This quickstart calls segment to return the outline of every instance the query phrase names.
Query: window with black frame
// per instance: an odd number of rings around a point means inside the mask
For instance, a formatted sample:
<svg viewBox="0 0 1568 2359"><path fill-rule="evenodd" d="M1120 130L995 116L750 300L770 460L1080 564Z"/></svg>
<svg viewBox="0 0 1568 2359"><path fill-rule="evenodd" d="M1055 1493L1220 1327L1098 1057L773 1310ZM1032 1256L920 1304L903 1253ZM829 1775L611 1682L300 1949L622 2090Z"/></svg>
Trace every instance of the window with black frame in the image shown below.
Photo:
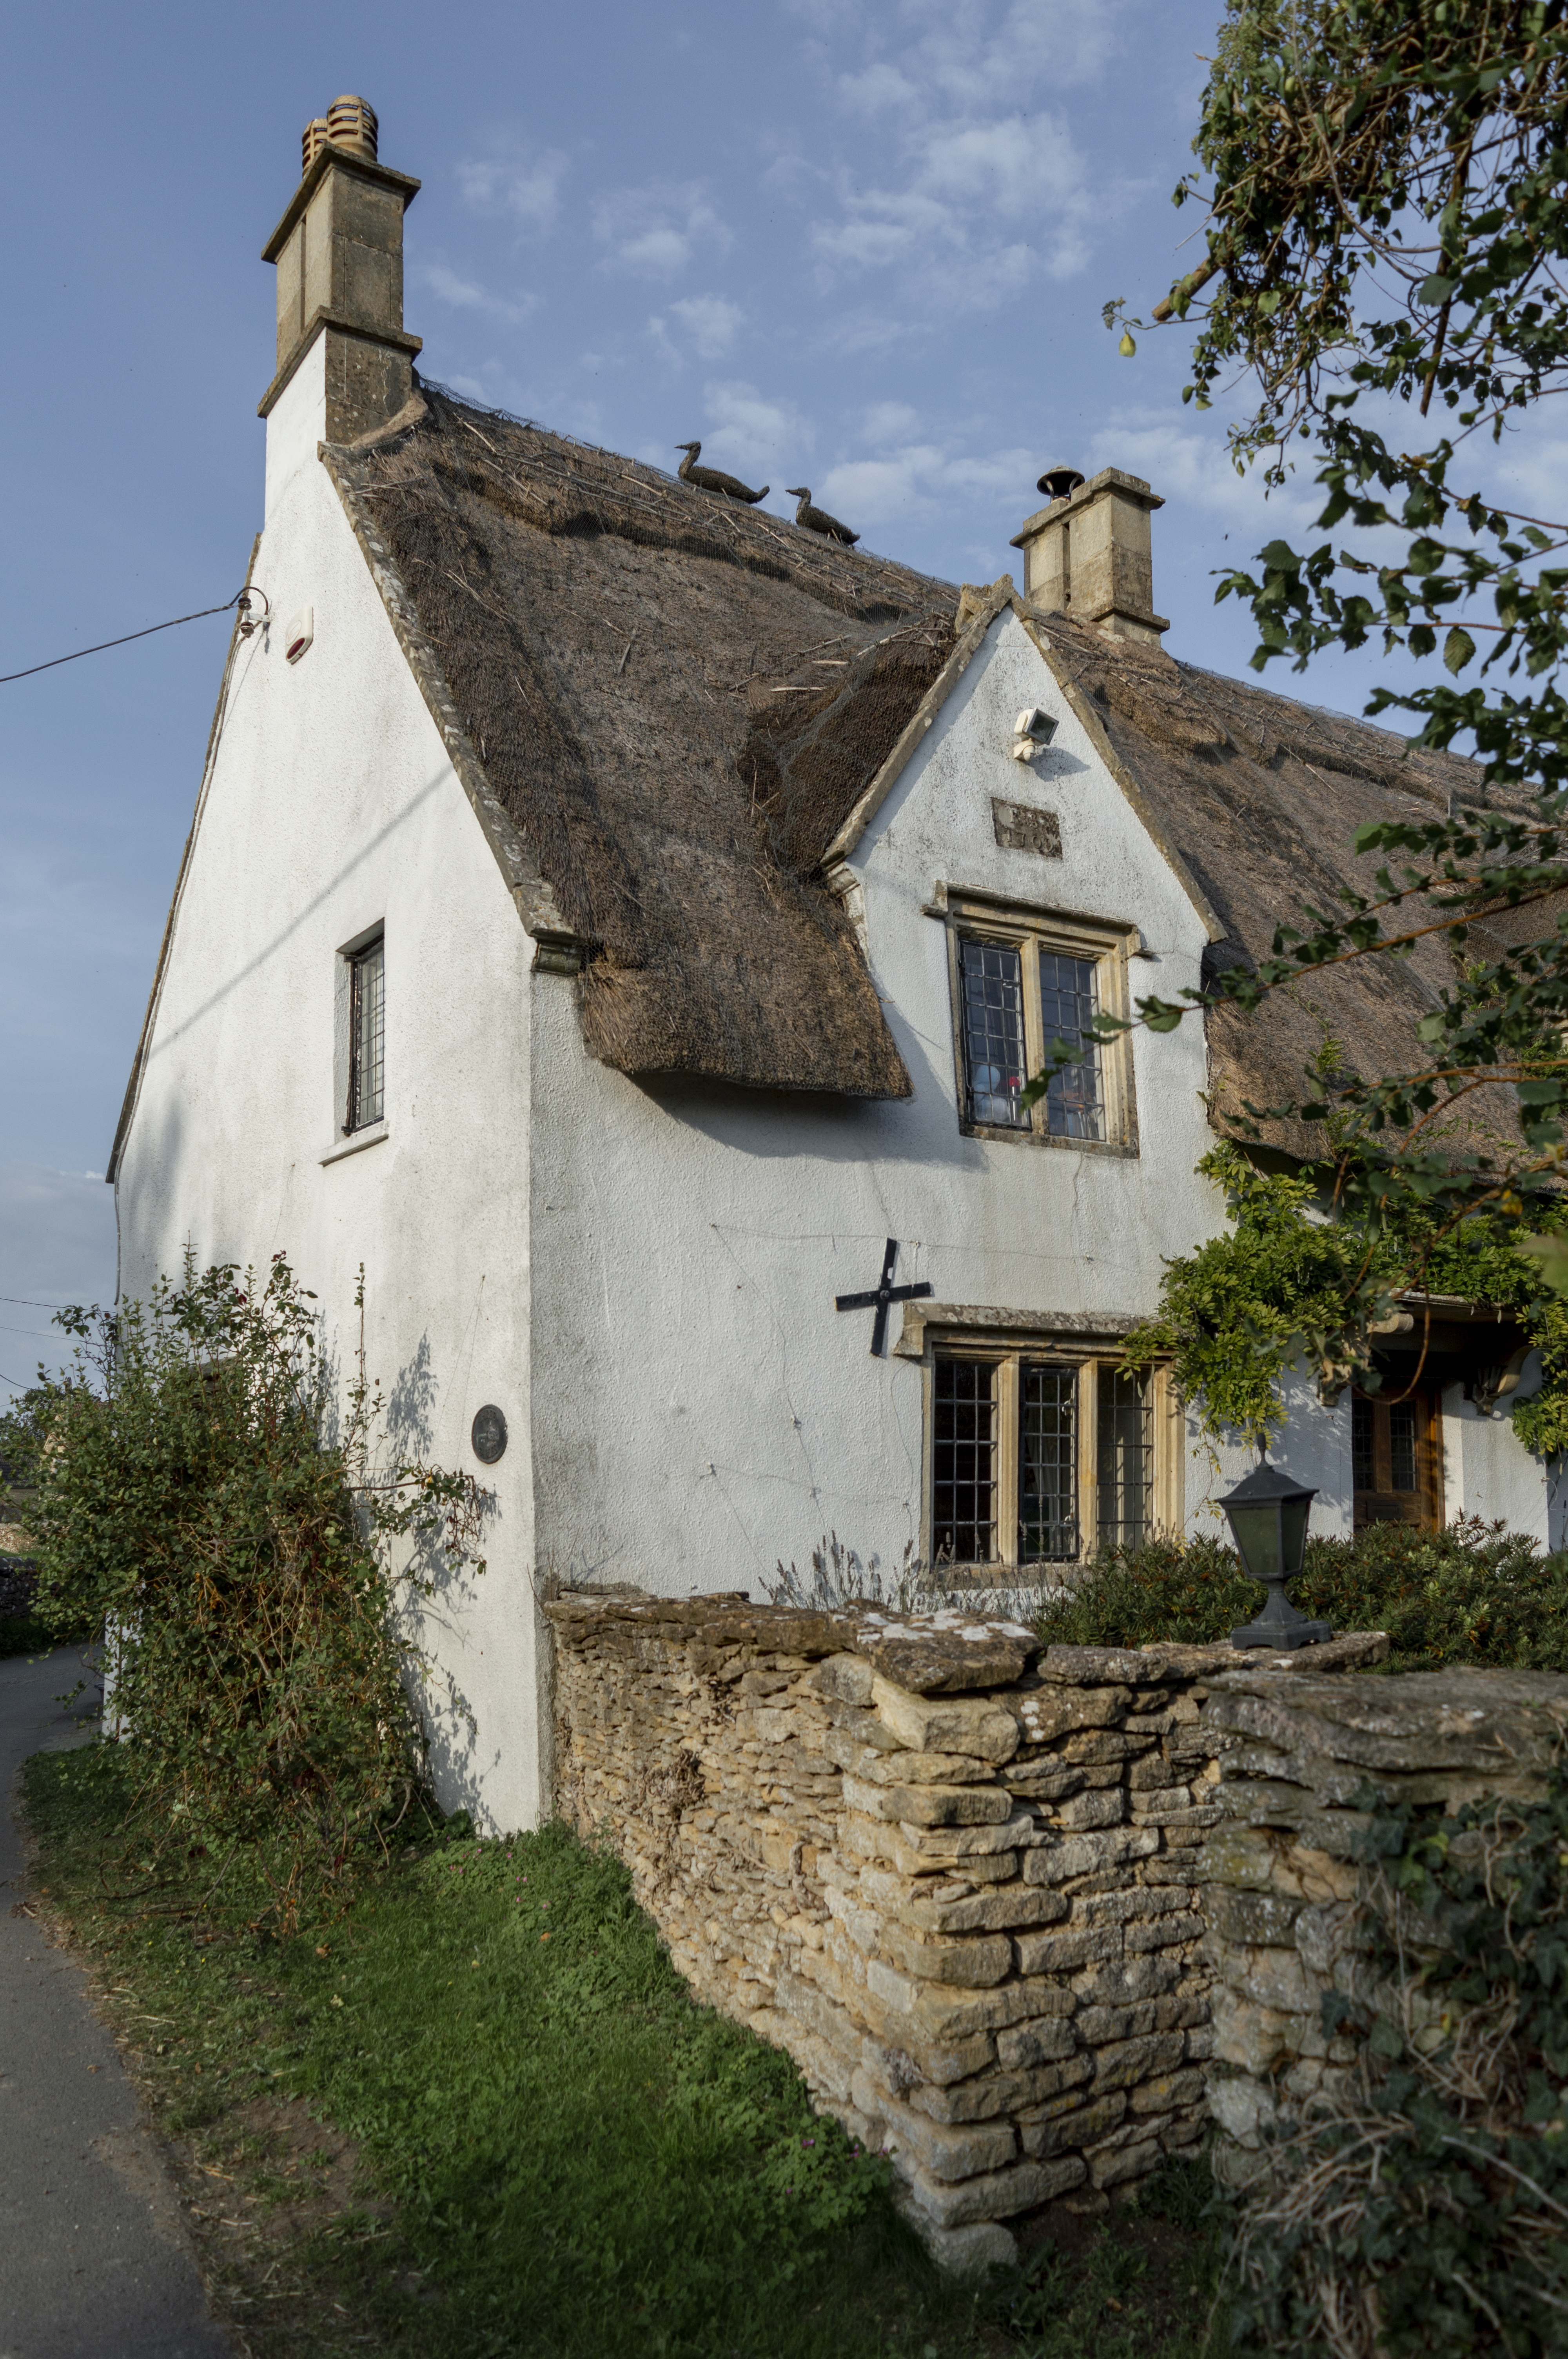
<svg viewBox="0 0 1568 2359"><path fill-rule="evenodd" d="M384 940L379 936L349 958L349 1081L343 1128L345 1136L383 1120L384 1113Z"/></svg>

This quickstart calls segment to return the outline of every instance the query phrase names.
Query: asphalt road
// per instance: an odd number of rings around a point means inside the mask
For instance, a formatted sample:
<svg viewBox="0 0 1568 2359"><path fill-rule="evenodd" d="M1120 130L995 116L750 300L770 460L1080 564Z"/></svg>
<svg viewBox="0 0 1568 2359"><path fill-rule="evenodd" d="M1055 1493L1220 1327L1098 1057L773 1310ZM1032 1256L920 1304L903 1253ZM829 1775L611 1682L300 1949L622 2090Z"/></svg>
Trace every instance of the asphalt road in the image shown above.
<svg viewBox="0 0 1568 2359"><path fill-rule="evenodd" d="M210 2314L174 2191L112 2038L91 2009L81 1972L14 1908L22 1896L22 1845L11 1806L16 1772L27 1755L82 1742L98 1700L93 1682L73 1708L57 1700L83 1676L80 1655L66 1648L41 1659L0 1659L0 2359L234 2359L234 2345Z"/></svg>

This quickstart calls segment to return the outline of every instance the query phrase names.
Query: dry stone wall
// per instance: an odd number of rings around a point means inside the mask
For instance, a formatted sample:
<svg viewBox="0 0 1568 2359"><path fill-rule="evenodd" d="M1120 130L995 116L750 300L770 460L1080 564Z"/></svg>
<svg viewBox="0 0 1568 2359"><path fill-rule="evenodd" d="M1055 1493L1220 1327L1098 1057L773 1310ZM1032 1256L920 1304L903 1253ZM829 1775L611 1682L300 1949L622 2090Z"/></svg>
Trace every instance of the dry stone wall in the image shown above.
<svg viewBox="0 0 1568 2359"><path fill-rule="evenodd" d="M793 2055L820 2105L892 2158L910 2212L940 2258L962 2267L1013 2256L1008 2221L1051 2201L1093 2210L1206 2134L1211 1962L1199 1907L1204 1840L1221 1822L1219 1756L1240 1734L1203 1716L1216 1681L1236 1672L1229 1647L1047 1648L1022 1626L948 1612L920 1616L753 1606L741 1594L672 1601L577 1592L546 1606L557 1637L557 1808L586 1835L608 1834L696 1992ZM1312 1649L1314 1690L1387 1650L1375 1633ZM1264 1693L1300 1679L1300 1658L1283 1658L1263 1675Z"/></svg>
<svg viewBox="0 0 1568 2359"><path fill-rule="evenodd" d="M1568 1679L1543 1673L1452 1670L1358 1681L1304 1675L1287 1683L1251 1667L1228 1672L1203 1709L1220 1767L1220 1819L1205 1847L1205 1957L1213 1975L1210 2105L1220 2132L1214 2160L1221 2179L1242 2184L1262 2162L1269 2133L1299 2119L1356 2064L1357 2048L1325 2035L1322 1999L1331 1988L1355 1995L1364 1973L1369 1914L1390 1907L1360 1862L1357 1839L1369 1818L1369 1804L1411 1801L1453 1813L1465 1803L1538 1801L1568 1729ZM1420 1922L1403 1911L1400 1928L1414 1969L1427 1953Z"/></svg>

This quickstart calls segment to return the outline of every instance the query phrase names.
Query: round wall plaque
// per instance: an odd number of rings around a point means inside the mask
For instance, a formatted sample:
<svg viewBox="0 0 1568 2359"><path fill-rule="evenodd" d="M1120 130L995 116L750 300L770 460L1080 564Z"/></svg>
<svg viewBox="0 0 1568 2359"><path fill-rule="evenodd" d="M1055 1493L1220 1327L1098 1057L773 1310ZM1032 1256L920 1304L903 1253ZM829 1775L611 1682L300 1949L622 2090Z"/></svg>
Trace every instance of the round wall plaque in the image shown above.
<svg viewBox="0 0 1568 2359"><path fill-rule="evenodd" d="M508 1437L506 1421L501 1408L488 1403L476 1413L471 1429L471 1443L475 1455L485 1464L492 1464L500 1459L506 1449Z"/></svg>

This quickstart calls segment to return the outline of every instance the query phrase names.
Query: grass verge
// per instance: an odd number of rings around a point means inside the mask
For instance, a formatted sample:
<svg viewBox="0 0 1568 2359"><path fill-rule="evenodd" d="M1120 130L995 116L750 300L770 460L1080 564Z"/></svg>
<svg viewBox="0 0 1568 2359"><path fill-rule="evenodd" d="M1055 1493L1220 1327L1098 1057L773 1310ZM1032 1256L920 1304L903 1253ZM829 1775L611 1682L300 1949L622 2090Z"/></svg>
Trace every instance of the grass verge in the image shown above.
<svg viewBox="0 0 1568 2359"><path fill-rule="evenodd" d="M85 1954L186 2193L209 2281L254 2359L319 2359L367 2348L434 2359L541 2353L557 2359L946 2359L1024 2352L1060 2359L1198 2359L1214 2264L1199 2174L1176 2172L1105 2229L1068 2218L1042 2219L1025 2267L973 2288L943 2280L891 2205L888 2169L814 2113L789 2060L693 2003L614 1860L554 1826L513 1841L438 1840L407 1851L337 1923L283 1941L216 1927L199 1913L200 1883L146 1890L123 1755L100 1746L34 1757L24 1776L41 1896L60 1934Z"/></svg>

